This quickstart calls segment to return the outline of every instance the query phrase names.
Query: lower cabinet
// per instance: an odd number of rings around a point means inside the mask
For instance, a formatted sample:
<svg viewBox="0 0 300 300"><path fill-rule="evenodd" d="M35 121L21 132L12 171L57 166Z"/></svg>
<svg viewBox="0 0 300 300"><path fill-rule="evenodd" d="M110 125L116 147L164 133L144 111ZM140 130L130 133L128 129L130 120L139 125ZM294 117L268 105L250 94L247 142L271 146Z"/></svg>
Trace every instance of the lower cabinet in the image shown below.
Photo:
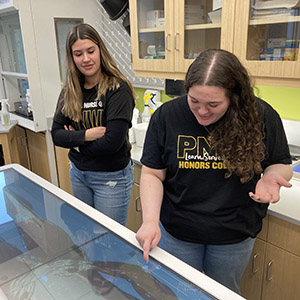
<svg viewBox="0 0 300 300"><path fill-rule="evenodd" d="M20 162L21 165L30 170L31 170L30 160L29 151L27 143L27 140L26 129L22 127L17 125L15 128L16 128L17 142L19 150Z"/></svg>
<svg viewBox="0 0 300 300"><path fill-rule="evenodd" d="M258 238L257 237L255 244L248 266L246 270L240 283L240 287L243 298L244 296L248 300L257 300L261 299L262 288L264 271L265 254L266 248L266 242Z"/></svg>
<svg viewBox="0 0 300 300"><path fill-rule="evenodd" d="M249 264L240 283L242 295L249 300L299 300L300 298L300 245L300 227L294 224L270 215L266 220L267 235L265 241L261 236L257 238Z"/></svg>
<svg viewBox="0 0 300 300"><path fill-rule="evenodd" d="M70 168L70 161L68 157L68 155L69 149L56 146L55 147L56 167L57 171L58 181L58 186L65 191L71 194L72 194L72 191L70 178L69 174Z"/></svg>
<svg viewBox="0 0 300 300"><path fill-rule="evenodd" d="M51 182L51 180L49 164L47 147L45 134L40 132L34 132L30 130L17 125L16 128L17 139L20 156L20 164L43 178Z"/></svg>
<svg viewBox="0 0 300 300"><path fill-rule="evenodd" d="M271 299L298 300L300 299L300 257L293 254L285 250L275 246L268 244L267 246L265 263L266 267L264 273L264 282L262 294L262 299L271 300Z"/></svg>
<svg viewBox="0 0 300 300"><path fill-rule="evenodd" d="M130 229L135 232L138 230L142 223L142 213L140 197L140 183L141 165L137 164L134 164L134 184L131 191L131 197L128 214L127 222L126 226Z"/></svg>

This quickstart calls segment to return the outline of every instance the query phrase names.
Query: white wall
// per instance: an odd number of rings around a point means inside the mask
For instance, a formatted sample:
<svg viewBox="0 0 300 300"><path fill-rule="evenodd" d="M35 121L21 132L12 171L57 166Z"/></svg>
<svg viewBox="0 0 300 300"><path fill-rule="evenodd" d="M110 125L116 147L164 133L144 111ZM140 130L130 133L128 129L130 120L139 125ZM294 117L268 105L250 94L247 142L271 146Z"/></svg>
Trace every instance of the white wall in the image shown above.
<svg viewBox="0 0 300 300"><path fill-rule="evenodd" d="M24 46L26 60L34 112L35 127L37 131L44 130L47 128L46 118L53 116L61 86L55 29L54 18L82 18L85 23L89 23L94 26L96 24L101 22L101 14L99 13L100 5L99 1L93 0L69 0L65 1L61 0L19 0L14 2L15 6L19 9Z"/></svg>

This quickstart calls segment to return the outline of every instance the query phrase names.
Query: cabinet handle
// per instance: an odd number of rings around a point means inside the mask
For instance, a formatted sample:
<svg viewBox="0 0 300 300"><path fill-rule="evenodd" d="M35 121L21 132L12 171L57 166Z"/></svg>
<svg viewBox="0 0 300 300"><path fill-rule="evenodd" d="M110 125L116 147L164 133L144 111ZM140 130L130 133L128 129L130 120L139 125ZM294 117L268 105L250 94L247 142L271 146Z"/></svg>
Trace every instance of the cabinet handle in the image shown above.
<svg viewBox="0 0 300 300"><path fill-rule="evenodd" d="M140 212L142 210L141 207L142 206L138 206L138 202L140 198L140 196L138 196L137 198L136 196L135 202L135 206L136 212Z"/></svg>
<svg viewBox="0 0 300 300"><path fill-rule="evenodd" d="M258 256L258 253L257 253L253 256L252 263L252 273L254 273L254 274L258 271L256 267L256 260Z"/></svg>
<svg viewBox="0 0 300 300"><path fill-rule="evenodd" d="M169 37L172 35L168 34L167 33L165 40L166 50L170 52L171 51L168 47L169 43Z"/></svg>
<svg viewBox="0 0 300 300"><path fill-rule="evenodd" d="M272 260L267 264L266 279L267 281L271 281L272 279L272 277L270 275L270 269L273 262Z"/></svg>
<svg viewBox="0 0 300 300"><path fill-rule="evenodd" d="M179 38L179 33L176 33L174 39L174 48L176 51L180 51L179 50L177 47L177 35Z"/></svg>

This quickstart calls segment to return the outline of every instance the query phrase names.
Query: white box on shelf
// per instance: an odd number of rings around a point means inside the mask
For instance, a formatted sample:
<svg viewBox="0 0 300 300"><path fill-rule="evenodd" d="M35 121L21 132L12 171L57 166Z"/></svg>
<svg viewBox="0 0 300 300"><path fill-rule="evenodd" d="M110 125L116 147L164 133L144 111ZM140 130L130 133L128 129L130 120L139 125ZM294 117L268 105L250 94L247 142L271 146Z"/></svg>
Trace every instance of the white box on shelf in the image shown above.
<svg viewBox="0 0 300 300"><path fill-rule="evenodd" d="M222 9L220 9L222 8L218 9L214 11L209 12L208 15L212 23L221 23L222 13Z"/></svg>
<svg viewBox="0 0 300 300"><path fill-rule="evenodd" d="M213 0L213 10L218 10L216 9L222 8L222 0Z"/></svg>
<svg viewBox="0 0 300 300"><path fill-rule="evenodd" d="M267 41L267 48L274 48L285 47L286 42L286 38L269 38Z"/></svg>
<svg viewBox="0 0 300 300"><path fill-rule="evenodd" d="M146 22L146 27L149 28L155 28L156 26L156 20L154 19L147 19Z"/></svg>
<svg viewBox="0 0 300 300"><path fill-rule="evenodd" d="M163 18L157 18L156 21L156 27L160 28L165 26L165 19Z"/></svg>
<svg viewBox="0 0 300 300"><path fill-rule="evenodd" d="M157 19L146 20L146 27L149 28L160 28L165 26L165 19L163 18L155 18Z"/></svg>
<svg viewBox="0 0 300 300"><path fill-rule="evenodd" d="M164 18L164 10L153 10L151 11L147 11L147 20L150 20L160 18Z"/></svg>

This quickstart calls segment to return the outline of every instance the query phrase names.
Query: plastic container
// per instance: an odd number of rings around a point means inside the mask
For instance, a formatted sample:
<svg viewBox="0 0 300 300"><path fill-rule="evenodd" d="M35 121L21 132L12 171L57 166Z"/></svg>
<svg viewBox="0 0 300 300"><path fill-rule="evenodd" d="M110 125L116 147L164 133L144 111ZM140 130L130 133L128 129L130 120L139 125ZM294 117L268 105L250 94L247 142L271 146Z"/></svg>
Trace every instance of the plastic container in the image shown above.
<svg viewBox="0 0 300 300"><path fill-rule="evenodd" d="M134 129L136 141L136 146L141 147L143 147L146 134L148 126L148 123L140 123L138 124L137 124L133 127Z"/></svg>
<svg viewBox="0 0 300 300"><path fill-rule="evenodd" d="M1 104L1 109L0 113L1 117L1 122L3 126L9 126L10 124L10 116L8 110L9 102L8 104L8 99L2 99L0 100Z"/></svg>
<svg viewBox="0 0 300 300"><path fill-rule="evenodd" d="M294 61L295 59L296 49L298 48L296 40L287 40L286 43L284 53L284 61Z"/></svg>
<svg viewBox="0 0 300 300"><path fill-rule="evenodd" d="M129 130L129 141L132 145L133 144L136 142L135 133L134 129L133 129L136 124L137 126L139 115L139 110L136 108L134 108L133 113L132 122L132 126Z"/></svg>
<svg viewBox="0 0 300 300"><path fill-rule="evenodd" d="M147 104L145 104L143 113L142 114L142 123L149 123L151 116L151 114L149 110L149 105Z"/></svg>

